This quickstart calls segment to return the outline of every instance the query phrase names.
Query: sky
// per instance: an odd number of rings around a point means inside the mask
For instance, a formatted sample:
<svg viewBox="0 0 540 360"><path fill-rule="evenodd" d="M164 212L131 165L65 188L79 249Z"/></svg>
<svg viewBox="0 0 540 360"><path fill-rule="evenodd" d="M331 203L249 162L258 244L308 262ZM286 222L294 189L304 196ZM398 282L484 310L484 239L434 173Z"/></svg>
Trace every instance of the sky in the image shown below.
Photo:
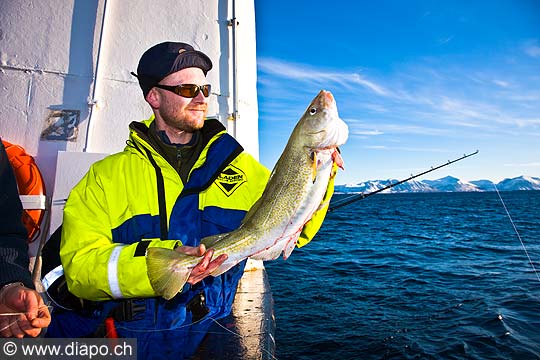
<svg viewBox="0 0 540 360"><path fill-rule="evenodd" d="M540 0L440 1L389 1L255 0L256 18L260 161L270 168L274 166L293 128L311 101L321 89L331 91L336 100L340 116L349 126L349 139L341 149L346 168L337 175L336 184L349 184L378 179L402 179L477 150L478 154L420 178L434 180L450 175L466 181L485 179L498 181L523 175L540 178Z"/></svg>

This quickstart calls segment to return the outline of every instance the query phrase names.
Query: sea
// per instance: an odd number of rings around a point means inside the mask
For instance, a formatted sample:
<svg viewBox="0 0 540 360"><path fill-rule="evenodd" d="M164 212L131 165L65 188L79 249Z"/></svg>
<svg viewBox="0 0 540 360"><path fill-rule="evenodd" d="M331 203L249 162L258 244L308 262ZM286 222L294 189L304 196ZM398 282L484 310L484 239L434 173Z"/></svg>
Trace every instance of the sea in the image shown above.
<svg viewBox="0 0 540 360"><path fill-rule="evenodd" d="M312 242L293 252L290 258L265 263L274 299L276 359L341 359L540 359L540 277L535 271L540 271L540 191L500 192L501 200L497 192L378 194L338 209L328 214L322 227ZM336 194L333 199L341 199L344 195Z"/></svg>

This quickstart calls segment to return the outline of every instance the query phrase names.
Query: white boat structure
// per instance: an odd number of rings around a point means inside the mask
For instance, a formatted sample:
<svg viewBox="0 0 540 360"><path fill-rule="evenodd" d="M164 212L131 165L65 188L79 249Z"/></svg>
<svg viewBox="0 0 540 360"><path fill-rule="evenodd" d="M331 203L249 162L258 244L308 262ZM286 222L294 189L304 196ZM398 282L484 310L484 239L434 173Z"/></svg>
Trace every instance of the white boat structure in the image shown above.
<svg viewBox="0 0 540 360"><path fill-rule="evenodd" d="M258 124L255 14L254 1L216 0L153 0L35 0L13 1L0 1L0 58L0 135L2 139L21 146L34 158L42 174L46 191L46 200L24 206L43 206L47 214L40 228L49 230L40 235L46 238L61 224L63 206L69 192L87 170L90 164L109 154L121 151L128 136L128 123L150 117L151 110L142 98L137 80L129 73L136 70L139 58L148 47L163 41L180 41L189 43L209 55L215 65L208 75L213 91L209 101L209 116L219 119L248 152L258 157ZM271 293L263 265L254 263L250 266L239 286L233 314L237 322L234 330L238 335L229 335L222 350L229 359L273 358L274 346L273 338L274 324ZM202 359L217 355L203 346L198 357ZM31 252L36 253L38 241L31 244Z"/></svg>

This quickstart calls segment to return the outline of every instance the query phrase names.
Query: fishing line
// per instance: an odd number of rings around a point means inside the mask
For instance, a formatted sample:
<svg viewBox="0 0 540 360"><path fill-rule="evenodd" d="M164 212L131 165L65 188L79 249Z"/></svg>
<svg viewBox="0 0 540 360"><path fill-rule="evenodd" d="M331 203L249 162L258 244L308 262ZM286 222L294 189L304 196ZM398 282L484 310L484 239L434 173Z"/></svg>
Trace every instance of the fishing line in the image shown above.
<svg viewBox="0 0 540 360"><path fill-rule="evenodd" d="M526 255L533 270L539 282L540 282L540 277L531 259L523 241L511 216L502 197L501 196L498 189L496 185L494 183L494 187L501 202L511 223L516 234Z"/></svg>
<svg viewBox="0 0 540 360"><path fill-rule="evenodd" d="M240 338L242 338L247 337L228 329L221 324L216 320L212 318L209 319L213 321L213 322L228 332ZM264 348L262 348L266 353L272 357L272 358L277 360L277 356L276 358L271 352ZM255 335L260 335L264 333L260 333L258 334L252 334L252 336ZM272 340L274 340L273 337Z"/></svg>
<svg viewBox="0 0 540 360"><path fill-rule="evenodd" d="M133 332L159 332L172 331L179 330L185 328L190 327L195 324L202 322L206 320L211 320L217 324L224 329L239 337L247 337L234 332L226 328L222 325L215 319L211 317L206 317L199 320L186 324L176 327L172 327L160 329L144 328L140 329L131 328L123 326L117 326L117 329L121 329ZM215 333L217 332L206 331L190 330L190 332L197 333ZM249 335L263 335L264 333L258 333Z"/></svg>
<svg viewBox="0 0 540 360"><path fill-rule="evenodd" d="M0 316L14 316L25 315L28 313L24 312L10 312L8 313L0 313ZM52 306L46 305L42 305L38 307L38 309L47 308L51 308L52 310Z"/></svg>
<svg viewBox="0 0 540 360"><path fill-rule="evenodd" d="M131 328L123 326L116 326L117 329L121 329L126 330L132 332L158 332L173 331L178 330L189 327L193 325L201 322L207 319L208 318L202 318L202 319L176 327L172 327L159 329L145 328ZM190 330L191 332L198 333L209 333L206 331L202 331Z"/></svg>
<svg viewBox="0 0 540 360"><path fill-rule="evenodd" d="M248 336L242 335L231 330L226 328L215 319L211 317L207 318L203 318L194 322L190 324L186 324L175 328L159 329L133 329L121 326L117 326L117 329L121 329L134 332L156 332L173 331L188 327L208 319L212 321L220 327L232 334L240 338L248 338ZM216 334L220 334L222 333L207 331L203 331L191 330L189 331L195 333ZM272 357L272 359L278 360L268 349L262 348L262 350ZM265 333L259 333L255 334L250 334L250 336L255 336L262 335ZM275 342L272 336L272 340Z"/></svg>
<svg viewBox="0 0 540 360"><path fill-rule="evenodd" d="M26 313L22 312L12 312L10 313L0 313L0 316L15 316L26 315ZM0 327L0 331L2 331L8 328L12 325L18 322L23 320L18 319L6 325L5 327L1 328ZM52 311L52 306L44 305L41 306L39 306L38 309L44 308L51 308Z"/></svg>

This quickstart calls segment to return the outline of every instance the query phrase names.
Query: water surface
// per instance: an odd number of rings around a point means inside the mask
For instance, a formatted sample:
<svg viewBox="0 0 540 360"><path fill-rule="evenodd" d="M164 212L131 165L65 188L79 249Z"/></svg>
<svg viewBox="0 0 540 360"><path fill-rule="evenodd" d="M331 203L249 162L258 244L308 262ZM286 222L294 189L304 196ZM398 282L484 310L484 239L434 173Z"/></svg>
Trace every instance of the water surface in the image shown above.
<svg viewBox="0 0 540 360"><path fill-rule="evenodd" d="M321 230L314 240L302 249L296 249L287 261L279 260L266 263L275 302L276 330L276 358L281 359L540 359L540 283L531 266L496 192L473 193L382 194L370 197L329 214ZM501 192L501 194L535 266L540 271L540 191Z"/></svg>

